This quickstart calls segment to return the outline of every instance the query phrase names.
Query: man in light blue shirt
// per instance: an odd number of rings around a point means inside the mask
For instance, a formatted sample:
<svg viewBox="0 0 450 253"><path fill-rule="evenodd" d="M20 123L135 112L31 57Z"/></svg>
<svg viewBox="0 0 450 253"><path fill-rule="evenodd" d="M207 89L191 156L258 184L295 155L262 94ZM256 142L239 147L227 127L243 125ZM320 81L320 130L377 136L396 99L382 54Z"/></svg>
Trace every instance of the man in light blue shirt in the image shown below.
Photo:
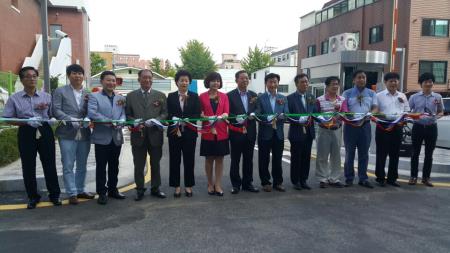
<svg viewBox="0 0 450 253"><path fill-rule="evenodd" d="M368 155L371 139L371 127L369 121L365 121L362 126L358 127L347 124L344 125L344 140L346 153L345 160L344 170L346 181L346 186L352 186L355 175L354 174L354 162L356 147L358 150L358 171L359 185L369 188L373 188L373 186L369 183L367 173L368 159ZM353 79L354 87L345 91L342 96L344 97L349 113L361 113L365 114L371 112L375 112L378 106L376 93L366 87L366 76L365 72L361 70L357 70L353 75Z"/></svg>

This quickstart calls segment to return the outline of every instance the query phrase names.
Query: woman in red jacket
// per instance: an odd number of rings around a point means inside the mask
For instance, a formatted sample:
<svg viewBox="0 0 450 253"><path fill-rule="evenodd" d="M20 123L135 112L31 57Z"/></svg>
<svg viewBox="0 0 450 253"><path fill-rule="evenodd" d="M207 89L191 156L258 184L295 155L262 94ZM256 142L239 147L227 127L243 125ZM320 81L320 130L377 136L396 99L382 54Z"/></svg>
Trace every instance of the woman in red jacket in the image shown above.
<svg viewBox="0 0 450 253"><path fill-rule="evenodd" d="M212 195L223 196L223 190L221 185L221 181L223 173L223 162L224 156L229 154L228 129L227 123L220 118L226 118L229 113L229 103L228 96L224 93L218 91L223 85L222 79L219 73L215 72L211 72L204 80L205 87L209 89L207 92L203 93L199 96L203 117L219 118L220 120L211 127L205 129L209 131L203 133L201 137L200 154L201 156L205 156L205 167L208 183L208 194ZM203 121L203 126L207 126L211 123L207 121ZM215 163L215 177L213 182L213 169Z"/></svg>

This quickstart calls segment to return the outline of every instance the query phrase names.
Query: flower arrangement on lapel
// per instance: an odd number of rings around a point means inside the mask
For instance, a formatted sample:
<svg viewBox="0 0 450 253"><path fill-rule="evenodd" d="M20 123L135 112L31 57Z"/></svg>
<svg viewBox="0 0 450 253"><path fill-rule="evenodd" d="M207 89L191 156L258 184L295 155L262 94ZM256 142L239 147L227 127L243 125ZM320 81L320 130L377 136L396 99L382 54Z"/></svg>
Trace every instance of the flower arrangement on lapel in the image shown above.
<svg viewBox="0 0 450 253"><path fill-rule="evenodd" d="M398 100L400 103L404 103L404 102L403 98L399 97L398 96Z"/></svg>
<svg viewBox="0 0 450 253"><path fill-rule="evenodd" d="M250 98L249 104L253 104L256 103L257 99L257 96L254 96Z"/></svg>
<svg viewBox="0 0 450 253"><path fill-rule="evenodd" d="M119 99L117 102L117 106L125 106L126 104L126 100L124 99Z"/></svg>
<svg viewBox="0 0 450 253"><path fill-rule="evenodd" d="M163 102L162 99L158 99L160 100L157 100L153 102L153 106L157 107L161 106L162 102Z"/></svg>
<svg viewBox="0 0 450 253"><path fill-rule="evenodd" d="M441 101L439 99L435 99L434 102L435 105L437 105L441 104Z"/></svg>
<svg viewBox="0 0 450 253"><path fill-rule="evenodd" d="M312 96L308 96L307 103L307 104L312 105L314 105L315 101L315 100Z"/></svg>
<svg viewBox="0 0 450 253"><path fill-rule="evenodd" d="M284 105L285 102L284 99L278 99L277 98L276 103L280 105Z"/></svg>
<svg viewBox="0 0 450 253"><path fill-rule="evenodd" d="M341 107L341 105L340 100L339 102L337 98L334 102L333 101L335 111L339 111Z"/></svg>
<svg viewBox="0 0 450 253"><path fill-rule="evenodd" d="M36 110L44 110L48 108L49 106L49 104L44 102L37 104L35 107Z"/></svg>
<svg viewBox="0 0 450 253"><path fill-rule="evenodd" d="M363 100L364 96L361 94L360 93L357 97L357 99L360 104L361 107Z"/></svg>

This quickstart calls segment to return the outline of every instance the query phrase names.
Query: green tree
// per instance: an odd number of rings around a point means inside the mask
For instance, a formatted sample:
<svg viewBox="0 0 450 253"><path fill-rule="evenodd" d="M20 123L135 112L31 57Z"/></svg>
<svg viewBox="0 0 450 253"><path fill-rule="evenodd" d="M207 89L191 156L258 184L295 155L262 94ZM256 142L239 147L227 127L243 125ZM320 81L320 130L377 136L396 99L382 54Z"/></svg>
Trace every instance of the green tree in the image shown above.
<svg viewBox="0 0 450 253"><path fill-rule="evenodd" d="M176 71L176 70L171 64L169 60L167 59L165 62L164 70L163 73L164 73L163 75L167 77L175 77Z"/></svg>
<svg viewBox="0 0 450 253"><path fill-rule="evenodd" d="M242 68L249 73L249 74L261 69L273 65L273 61L271 59L270 54L265 52L256 45L254 49L253 50L250 46L247 56L241 61Z"/></svg>
<svg viewBox="0 0 450 253"><path fill-rule="evenodd" d="M103 58L97 53L91 52L90 55L90 59L91 63L90 68L91 66L91 75L94 75L106 70L106 60Z"/></svg>
<svg viewBox="0 0 450 253"><path fill-rule="evenodd" d="M190 72L193 79L204 79L208 73L216 70L217 68L208 47L207 47L202 43L195 39L187 42L186 46L179 49L181 61L182 61L182 68Z"/></svg>
<svg viewBox="0 0 450 253"><path fill-rule="evenodd" d="M155 58L152 58L150 62L149 61L150 68L152 71L162 75L164 75L163 71L161 67L161 59L157 58L158 57L153 57Z"/></svg>

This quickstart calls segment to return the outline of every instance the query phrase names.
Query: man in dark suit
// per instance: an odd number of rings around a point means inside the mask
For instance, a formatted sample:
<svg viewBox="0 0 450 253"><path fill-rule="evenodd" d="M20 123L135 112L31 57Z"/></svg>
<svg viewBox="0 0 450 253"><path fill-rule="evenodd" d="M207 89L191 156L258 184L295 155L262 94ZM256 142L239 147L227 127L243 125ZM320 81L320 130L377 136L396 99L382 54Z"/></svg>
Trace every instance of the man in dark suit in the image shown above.
<svg viewBox="0 0 450 253"><path fill-rule="evenodd" d="M232 187L231 194L238 194L242 186L242 191L256 192L260 190L253 186L253 155L256 138L256 124L255 120L250 120L234 119L230 121L232 125L229 128L229 137L231 149L230 180L231 178ZM255 111L256 107L257 94L254 92L246 89L249 83L249 77L247 72L242 70L235 73L235 80L238 86L238 87L227 94L230 102L230 114L232 117L245 114L249 115ZM241 155L243 159L243 176L241 180L239 169Z"/></svg>
<svg viewBox="0 0 450 253"><path fill-rule="evenodd" d="M311 189L307 182L310 169L310 162L312 142L315 137L315 133L314 124L307 126L302 125L298 123L291 122L289 129L288 137L291 145L290 149L291 155L291 162L290 166L291 174L291 181L295 189L299 190L304 189ZM314 113L318 112L317 107L316 98L311 94L307 92L309 83L308 76L305 74L299 74L294 79L297 89L294 93L290 94L287 98L289 107L289 112L293 114L305 114ZM300 117L294 117L298 119Z"/></svg>
<svg viewBox="0 0 450 253"><path fill-rule="evenodd" d="M135 200L138 201L142 200L146 188L144 188L145 178L144 172L145 168L147 154L150 154L151 178L151 195L156 197L163 198L167 197L159 188L161 184L160 169L160 160L162 156L163 134L163 130L156 126L150 121L151 119L162 120L167 118L166 96L162 92L152 89L153 73L148 69L143 69L138 72L138 81L142 87L129 93L126 98L126 115L128 120L142 119L146 122L145 127L141 125L139 130L131 132L130 137L132 148L133 159L135 168L135 179L137 194Z"/></svg>
<svg viewBox="0 0 450 253"><path fill-rule="evenodd" d="M265 76L265 83L267 92L263 93L257 100L257 107L255 113L258 115L270 115L268 116L259 116L266 121L272 121L272 124L265 122L259 122L258 139L258 154L259 172L262 186L264 191L268 192L272 191L272 188L270 180L270 174L268 168L270 161L270 154L272 151L272 163L273 189L282 192L286 191L282 185L283 181L282 172L282 155L284 147L284 128L285 114L289 113L288 104L286 97L278 93L277 90L279 83L281 77L277 74L271 73ZM272 118L277 114L277 118Z"/></svg>
<svg viewBox="0 0 450 253"><path fill-rule="evenodd" d="M174 197L181 197L180 180L180 172L181 158L183 155L184 173L185 194L188 198L192 196L192 188L195 184L194 170L195 158L195 152L196 142L198 135L197 131L188 127L187 125L180 125L182 126L168 128L167 134L169 145L169 169L170 167L169 184L171 187L175 187ZM168 118L173 120L187 118L195 119L200 117L201 111L199 98L197 94L188 90L188 87L192 80L191 74L184 70L179 70L175 76L175 80L178 90L168 95L167 104Z"/></svg>

